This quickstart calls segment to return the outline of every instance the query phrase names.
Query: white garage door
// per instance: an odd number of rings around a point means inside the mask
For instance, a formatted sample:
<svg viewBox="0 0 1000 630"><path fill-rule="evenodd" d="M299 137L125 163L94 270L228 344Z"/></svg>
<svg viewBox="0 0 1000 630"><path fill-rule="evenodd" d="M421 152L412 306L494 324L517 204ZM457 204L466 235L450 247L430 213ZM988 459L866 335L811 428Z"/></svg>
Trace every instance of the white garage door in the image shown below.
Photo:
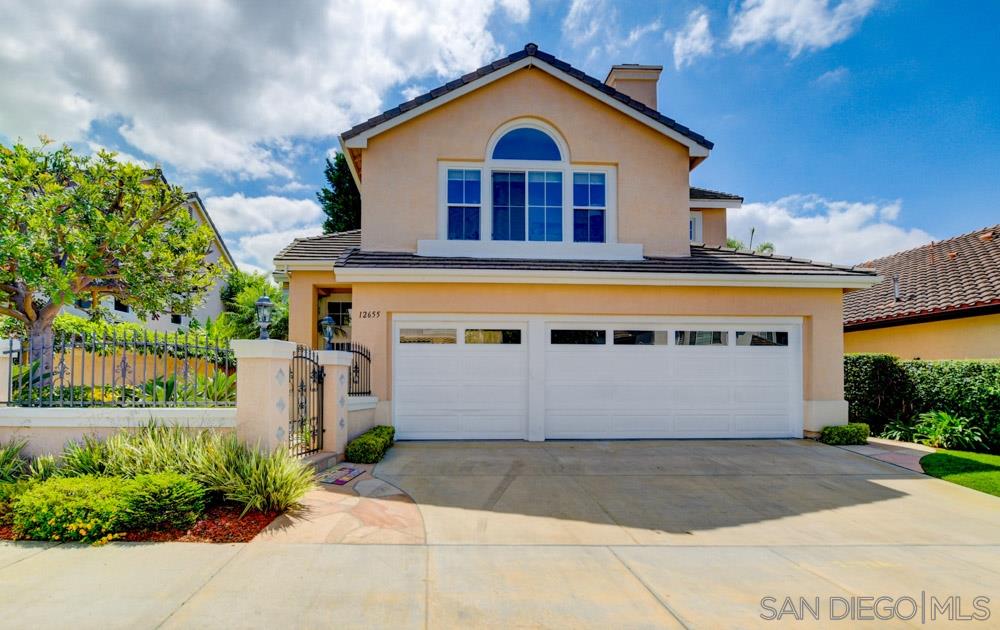
<svg viewBox="0 0 1000 630"><path fill-rule="evenodd" d="M400 439L525 439L527 435L527 337L525 324L461 322L463 323L406 321L395 324L394 383L393 411L397 435Z"/></svg>
<svg viewBox="0 0 1000 630"><path fill-rule="evenodd" d="M757 321L736 326L704 320L664 324L619 323L551 324L546 325L545 384L545 438L617 438L772 437L801 436L801 373L800 326Z"/></svg>
<svg viewBox="0 0 1000 630"><path fill-rule="evenodd" d="M577 317L564 322L528 316L510 321L458 317L426 320L404 316L394 322L393 415L399 439L550 439L802 437L801 325L798 320L731 320L665 318L649 321L590 321Z"/></svg>

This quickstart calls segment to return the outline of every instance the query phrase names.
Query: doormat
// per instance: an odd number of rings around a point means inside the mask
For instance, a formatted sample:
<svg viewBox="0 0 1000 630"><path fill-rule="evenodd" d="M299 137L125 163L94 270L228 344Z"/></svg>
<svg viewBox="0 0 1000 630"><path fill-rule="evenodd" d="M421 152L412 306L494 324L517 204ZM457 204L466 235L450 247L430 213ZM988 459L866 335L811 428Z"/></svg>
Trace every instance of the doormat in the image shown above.
<svg viewBox="0 0 1000 630"><path fill-rule="evenodd" d="M338 467L324 473L318 479L320 483L339 485L345 485L358 476L364 473L364 469L345 466L338 466Z"/></svg>

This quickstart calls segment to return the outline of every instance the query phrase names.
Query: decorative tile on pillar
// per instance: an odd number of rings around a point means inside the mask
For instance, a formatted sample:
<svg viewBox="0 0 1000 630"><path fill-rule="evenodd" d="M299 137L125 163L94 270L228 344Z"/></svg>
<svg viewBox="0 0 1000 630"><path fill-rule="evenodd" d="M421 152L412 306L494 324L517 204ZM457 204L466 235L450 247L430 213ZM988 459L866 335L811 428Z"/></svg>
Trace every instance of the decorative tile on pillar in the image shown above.
<svg viewBox="0 0 1000 630"><path fill-rule="evenodd" d="M343 395L339 398L338 403L340 407L344 407L346 401Z"/></svg>
<svg viewBox="0 0 1000 630"><path fill-rule="evenodd" d="M279 398L276 403L276 407L279 412L284 412L287 406L285 401L284 398Z"/></svg>
<svg viewBox="0 0 1000 630"><path fill-rule="evenodd" d="M275 435L278 441L282 441L285 437L286 433L284 428L282 427L278 427L276 431Z"/></svg>
<svg viewBox="0 0 1000 630"><path fill-rule="evenodd" d="M346 422L344 417L341 417L338 424L341 429L344 429L346 426Z"/></svg>
<svg viewBox="0 0 1000 630"><path fill-rule="evenodd" d="M342 372L340 375L339 381L342 386L346 384L346 378L347 380L346 374Z"/></svg>
<svg viewBox="0 0 1000 630"><path fill-rule="evenodd" d="M280 384L286 382L288 378L287 374L283 368L279 368L275 376L275 380Z"/></svg>

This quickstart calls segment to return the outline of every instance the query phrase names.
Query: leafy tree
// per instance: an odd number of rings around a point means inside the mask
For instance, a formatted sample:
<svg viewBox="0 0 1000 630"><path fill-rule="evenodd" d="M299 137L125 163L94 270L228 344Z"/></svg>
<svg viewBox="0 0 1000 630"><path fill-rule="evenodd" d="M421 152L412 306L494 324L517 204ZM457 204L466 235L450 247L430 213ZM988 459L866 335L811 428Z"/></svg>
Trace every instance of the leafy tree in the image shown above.
<svg viewBox="0 0 1000 630"><path fill-rule="evenodd" d="M216 321L214 326L219 330L224 330L226 335L232 338L255 339L259 336L255 302L263 295L268 296L275 305L272 315L272 322L269 328L269 336L274 339L287 339L288 329L288 308L287 299L282 291L264 273L253 273L240 270L232 270L227 277L226 285L221 292L224 311Z"/></svg>
<svg viewBox="0 0 1000 630"><path fill-rule="evenodd" d="M323 188L317 193L317 197L327 217L323 225L323 231L327 234L357 229L361 228L361 198L343 153L338 152L333 162L327 159L324 173L328 186Z"/></svg>
<svg viewBox="0 0 1000 630"><path fill-rule="evenodd" d="M35 352L53 343L53 322L62 307L78 299L89 299L96 305L102 297L113 296L131 307L142 318L161 312L190 314L223 270L222 264L205 262L214 240L213 230L189 217L183 190L167 184L158 170L118 161L114 153L102 151L90 156L77 155L67 146L50 151L44 138L40 147L29 147L19 142L10 146L0 145L0 313L18 321L28 330Z"/></svg>

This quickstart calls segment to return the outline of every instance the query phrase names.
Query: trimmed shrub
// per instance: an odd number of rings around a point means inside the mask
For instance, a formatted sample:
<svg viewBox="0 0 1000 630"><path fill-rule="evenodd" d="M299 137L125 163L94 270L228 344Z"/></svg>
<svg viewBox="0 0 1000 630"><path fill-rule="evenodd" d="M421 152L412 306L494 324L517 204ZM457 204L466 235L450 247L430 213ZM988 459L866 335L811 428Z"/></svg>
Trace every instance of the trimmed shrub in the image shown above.
<svg viewBox="0 0 1000 630"><path fill-rule="evenodd" d="M870 427L865 423L852 423L845 425L826 426L821 430L820 441L826 444L833 445L862 445L866 444L870 433Z"/></svg>
<svg viewBox="0 0 1000 630"><path fill-rule="evenodd" d="M969 425L982 431L984 448L1000 453L1000 361L984 360L924 361L920 360L900 361L891 355L851 354L844 358L845 384L845 397L850 404L850 421L866 421L886 437L903 436L917 424L916 417L924 413L939 411L969 419Z"/></svg>
<svg viewBox="0 0 1000 630"><path fill-rule="evenodd" d="M119 479L82 476L69 478L55 478L35 484L16 499L13 504L13 527L17 537L40 540L98 542L105 542L124 530L127 519L127 502L126 483Z"/></svg>
<svg viewBox="0 0 1000 630"><path fill-rule="evenodd" d="M385 453L394 443L394 427L381 425L373 428L348 443L345 450L345 457L349 462L358 463L377 463L382 459Z"/></svg>
<svg viewBox="0 0 1000 630"><path fill-rule="evenodd" d="M31 487L32 482L28 480L23 480L15 482L0 482L0 525L11 525L13 517L13 504L17 498Z"/></svg>
<svg viewBox="0 0 1000 630"><path fill-rule="evenodd" d="M911 397L911 385L907 374L900 362L895 356L887 354L849 354L844 357L844 376L845 398L849 403L849 422L866 422L877 431L881 430L886 423L904 416L906 403Z"/></svg>
<svg viewBox="0 0 1000 630"><path fill-rule="evenodd" d="M126 527L135 530L150 529L161 526L180 529L187 529L193 525L205 510L205 491L203 487L186 476L176 473L169 472L139 476L124 485L127 498Z"/></svg>
<svg viewBox="0 0 1000 630"><path fill-rule="evenodd" d="M148 529L161 526L185 528L192 526L204 509L204 490L196 483L181 475L166 473L127 479L85 476L54 478L31 485L12 501L14 531L18 537L39 540L72 541L103 543L126 531Z"/></svg>

